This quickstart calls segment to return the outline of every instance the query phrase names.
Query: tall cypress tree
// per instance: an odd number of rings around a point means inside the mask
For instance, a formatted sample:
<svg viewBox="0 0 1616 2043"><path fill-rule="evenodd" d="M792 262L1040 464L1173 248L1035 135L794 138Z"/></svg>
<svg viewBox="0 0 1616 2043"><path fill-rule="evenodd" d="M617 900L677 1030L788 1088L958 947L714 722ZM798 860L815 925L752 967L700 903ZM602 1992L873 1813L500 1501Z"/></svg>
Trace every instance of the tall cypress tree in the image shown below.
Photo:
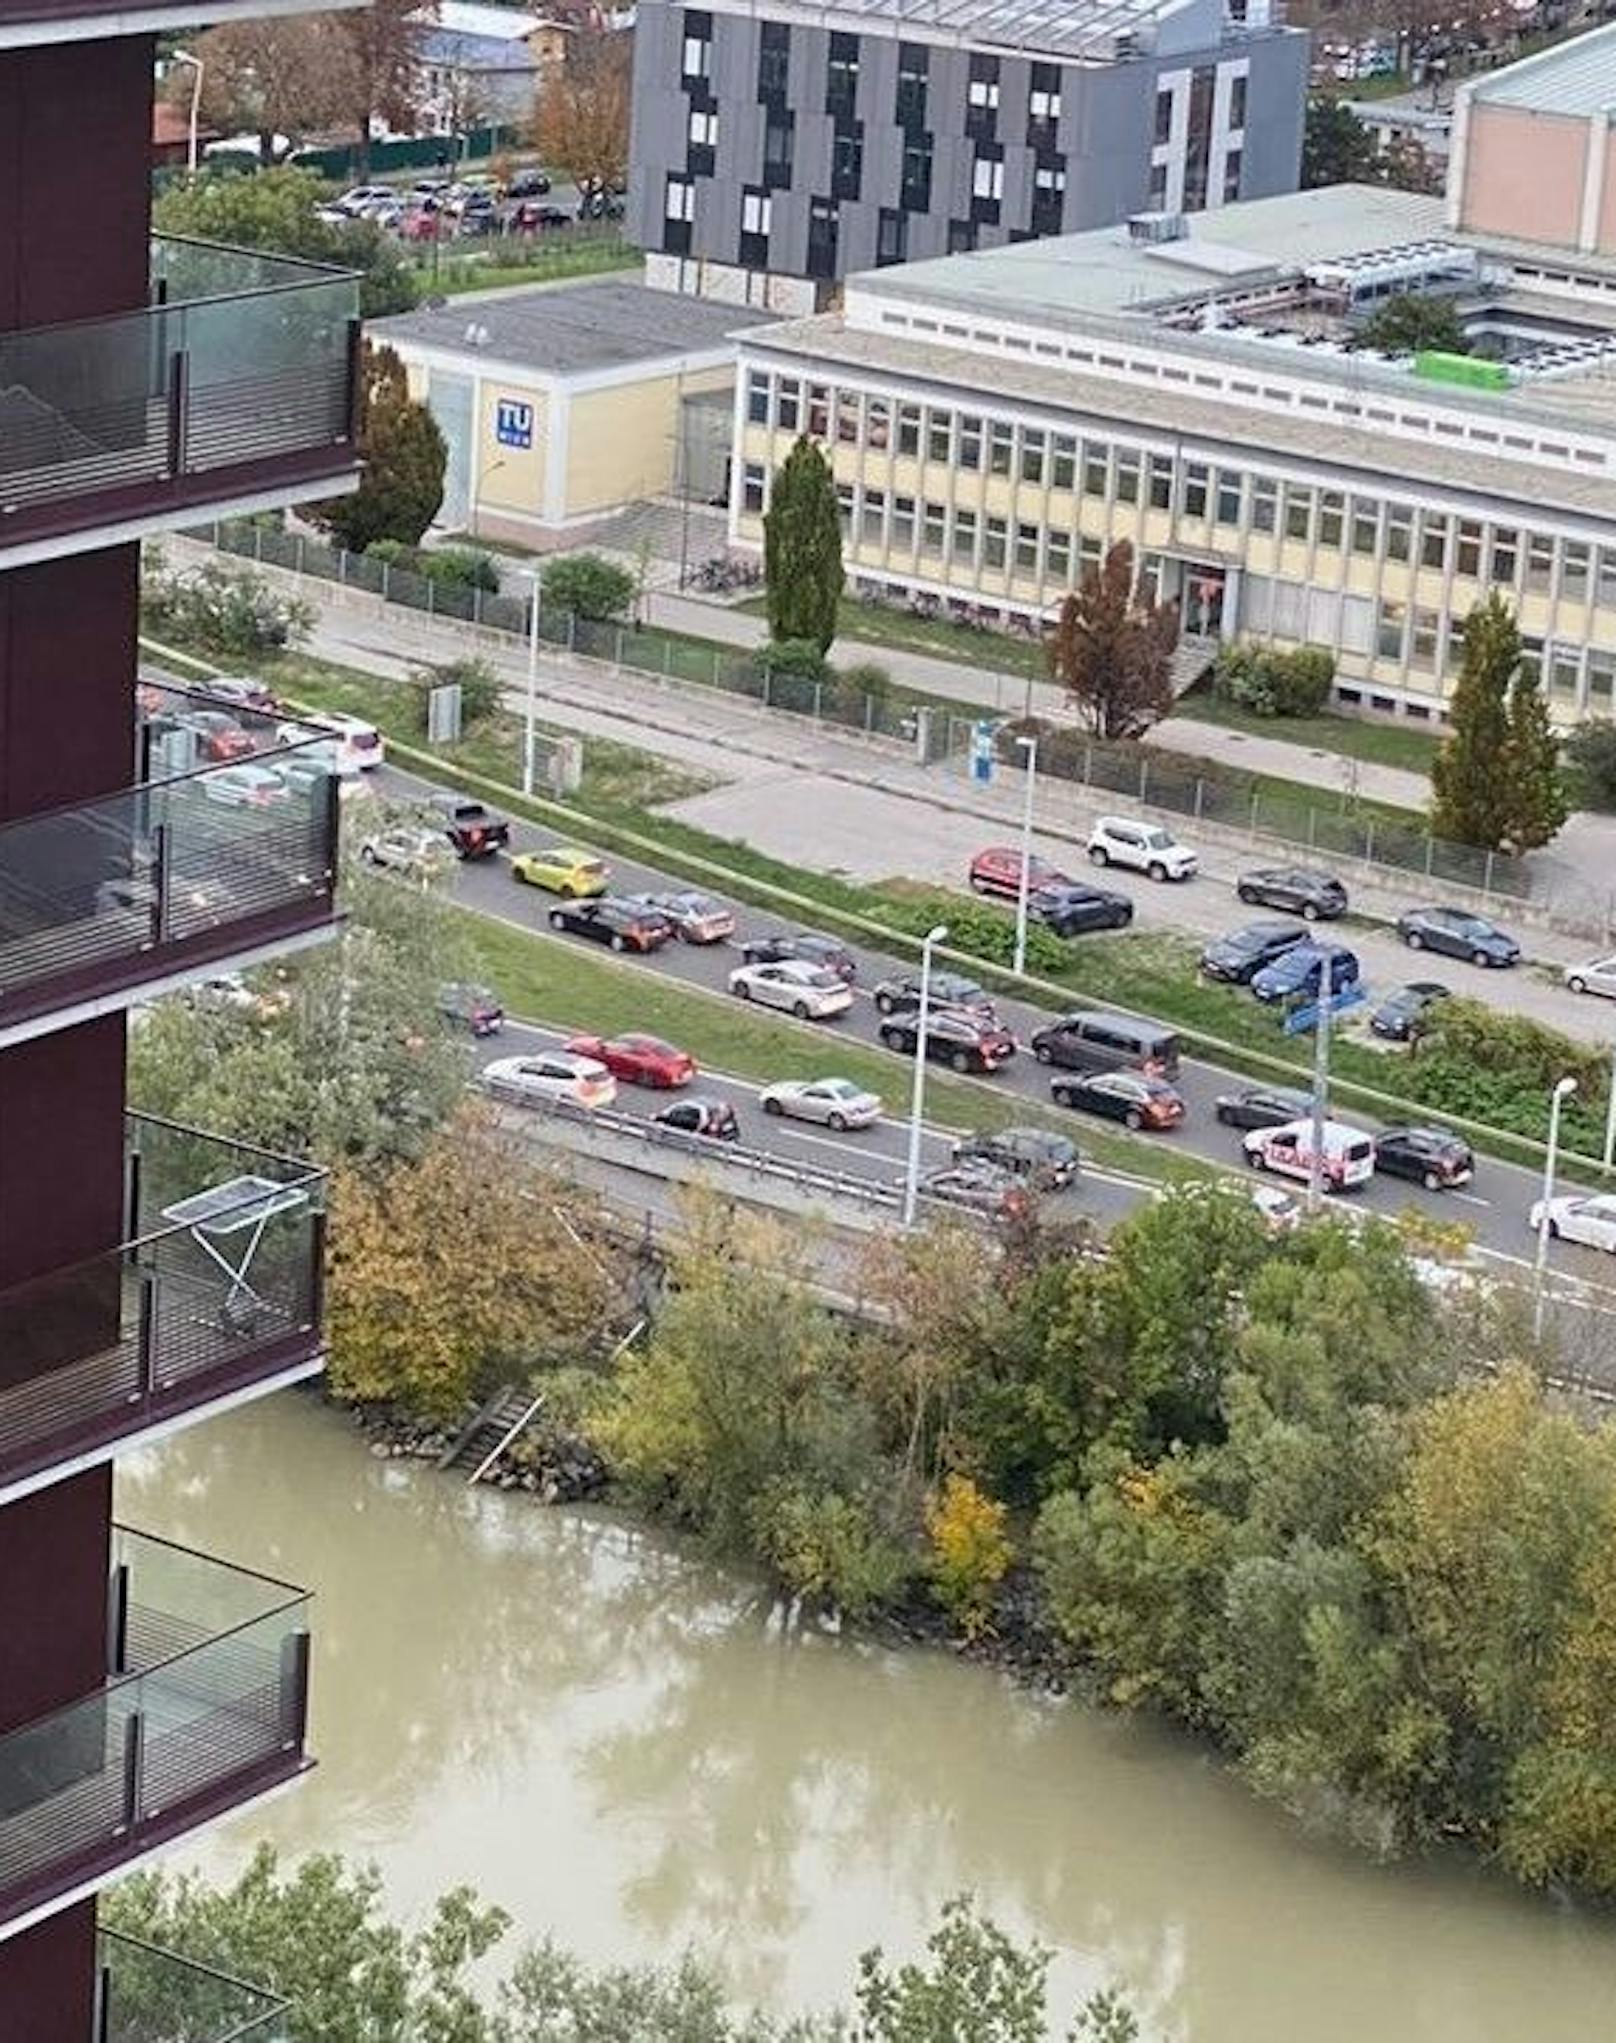
<svg viewBox="0 0 1616 2043"><path fill-rule="evenodd" d="M766 602L771 635L775 641L810 641L826 653L835 637L838 606L844 583L840 522L832 471L821 450L806 436L800 436L774 477L769 508L764 519Z"/></svg>
<svg viewBox="0 0 1616 2043"><path fill-rule="evenodd" d="M1561 767L1559 742L1550 725L1539 670L1522 665L1516 673L1510 692L1507 747L1511 816L1505 843L1511 851L1522 852L1548 844L1563 826L1571 809Z"/></svg>
<svg viewBox="0 0 1616 2043"><path fill-rule="evenodd" d="M1496 590L1465 619L1462 669L1449 706L1450 732L1433 762L1431 824L1436 836L1493 850L1506 843L1512 822L1509 693L1521 656L1520 634L1513 614Z"/></svg>

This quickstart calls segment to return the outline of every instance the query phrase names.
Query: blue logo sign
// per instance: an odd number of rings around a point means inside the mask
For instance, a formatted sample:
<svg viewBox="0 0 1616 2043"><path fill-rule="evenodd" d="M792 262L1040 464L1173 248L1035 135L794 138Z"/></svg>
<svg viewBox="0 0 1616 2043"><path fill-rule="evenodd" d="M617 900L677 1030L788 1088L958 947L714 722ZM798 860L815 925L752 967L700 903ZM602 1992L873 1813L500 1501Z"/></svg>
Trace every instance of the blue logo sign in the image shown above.
<svg viewBox="0 0 1616 2043"><path fill-rule="evenodd" d="M496 403L496 439L499 444L518 449L531 449L533 436L533 407L530 403L500 398Z"/></svg>

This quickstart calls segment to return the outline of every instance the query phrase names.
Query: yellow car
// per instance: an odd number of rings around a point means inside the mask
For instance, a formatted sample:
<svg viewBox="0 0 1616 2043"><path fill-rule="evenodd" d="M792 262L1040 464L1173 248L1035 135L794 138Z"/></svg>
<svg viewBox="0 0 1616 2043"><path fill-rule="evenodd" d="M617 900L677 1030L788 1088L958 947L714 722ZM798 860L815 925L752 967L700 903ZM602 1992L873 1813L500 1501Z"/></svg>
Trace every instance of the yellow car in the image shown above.
<svg viewBox="0 0 1616 2043"><path fill-rule="evenodd" d="M517 882L534 886L559 895L575 899L605 895L608 887L608 868L602 859L575 846L563 845L515 855L511 861L512 876Z"/></svg>

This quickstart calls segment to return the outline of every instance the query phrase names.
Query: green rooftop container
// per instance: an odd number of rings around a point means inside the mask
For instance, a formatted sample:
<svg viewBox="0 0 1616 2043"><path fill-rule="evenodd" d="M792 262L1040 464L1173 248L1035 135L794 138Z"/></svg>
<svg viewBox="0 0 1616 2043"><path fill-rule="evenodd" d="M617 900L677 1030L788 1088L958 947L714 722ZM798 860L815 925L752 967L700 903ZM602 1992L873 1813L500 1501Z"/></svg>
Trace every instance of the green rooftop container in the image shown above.
<svg viewBox="0 0 1616 2043"><path fill-rule="evenodd" d="M1492 360L1437 350L1422 350L1415 355L1413 373L1422 379L1480 390L1499 392L1511 389L1511 377L1506 365Z"/></svg>

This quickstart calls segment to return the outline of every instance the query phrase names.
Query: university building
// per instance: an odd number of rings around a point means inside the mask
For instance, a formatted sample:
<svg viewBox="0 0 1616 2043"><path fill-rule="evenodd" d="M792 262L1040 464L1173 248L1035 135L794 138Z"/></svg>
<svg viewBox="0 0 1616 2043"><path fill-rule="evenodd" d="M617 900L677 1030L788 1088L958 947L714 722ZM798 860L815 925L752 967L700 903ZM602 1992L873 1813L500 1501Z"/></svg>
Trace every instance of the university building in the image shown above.
<svg viewBox="0 0 1616 2043"><path fill-rule="evenodd" d="M1109 224L1143 208L1195 211L1294 189L1299 174L1308 38L1279 24L1267 0L835 0L717 0L705 7L641 0L636 24L628 236L645 250L648 283L796 313L831 303L848 274Z"/></svg>
<svg viewBox="0 0 1616 2043"><path fill-rule="evenodd" d="M1342 186L1182 215L1158 211L1097 232L949 257L849 279L843 311L763 327L740 336L732 539L758 547L771 476L799 431L824 442L841 497L850 585L864 593L930 597L950 613L989 622L1044 619L1113 540L1133 543L1144 587L1176 602L1191 653L1231 638L1334 649L1340 703L1437 721L1458 665L1462 619L1494 587L1513 601L1558 723L1616 714L1616 254L1535 243L1433 197ZM1405 292L1451 300L1471 354L1386 355L1362 338L1371 311ZM1476 122L1457 154L1472 193L1490 190L1475 175Z"/></svg>
<svg viewBox="0 0 1616 2043"><path fill-rule="evenodd" d="M283 800L259 807L183 751L159 689L136 688L140 540L212 516L289 505L352 487L360 335L356 278L315 265L150 236L153 49L159 32L257 12L249 0L0 0L0 2035L7 2043L282 2042L285 2009L269 1994L100 1930L97 1890L163 1848L293 1782L308 1766L309 1595L258 1570L255 1555L196 1553L113 1520L113 1464L119 1453L313 1373L321 1366L323 1182L310 1166L128 1111L128 1012L156 994L327 939L335 930L336 797L329 773L289 763Z"/></svg>

